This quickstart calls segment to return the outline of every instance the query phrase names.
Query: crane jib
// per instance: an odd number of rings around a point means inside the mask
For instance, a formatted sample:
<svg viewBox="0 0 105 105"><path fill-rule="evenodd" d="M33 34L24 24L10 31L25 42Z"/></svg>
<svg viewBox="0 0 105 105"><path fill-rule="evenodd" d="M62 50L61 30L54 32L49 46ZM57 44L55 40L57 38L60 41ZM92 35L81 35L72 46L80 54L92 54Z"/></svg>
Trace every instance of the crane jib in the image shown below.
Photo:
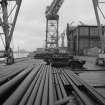
<svg viewBox="0 0 105 105"><path fill-rule="evenodd" d="M54 0L50 6L48 8L47 6L46 15L53 15L51 14L56 15L57 14L60 8L64 1L65 0Z"/></svg>

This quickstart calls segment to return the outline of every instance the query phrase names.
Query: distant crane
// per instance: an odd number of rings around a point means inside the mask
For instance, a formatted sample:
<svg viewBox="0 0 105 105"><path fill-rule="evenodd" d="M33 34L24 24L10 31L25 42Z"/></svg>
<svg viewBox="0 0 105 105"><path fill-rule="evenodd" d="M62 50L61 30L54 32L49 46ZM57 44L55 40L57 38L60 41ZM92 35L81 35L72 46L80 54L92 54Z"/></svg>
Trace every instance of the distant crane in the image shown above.
<svg viewBox="0 0 105 105"><path fill-rule="evenodd" d="M5 63L10 64L14 63L13 51L11 47L10 46L14 30L16 23L20 8L22 0L0 0L0 26L2 30L1 32L2 33L0 34L5 36L5 40L3 41L2 39L2 41L4 45L4 50L5 48L4 55L1 57L5 57L7 62Z"/></svg>
<svg viewBox="0 0 105 105"><path fill-rule="evenodd" d="M66 30L64 30L60 35L58 39L59 41L61 38L61 47L64 48L65 46L65 42Z"/></svg>
<svg viewBox="0 0 105 105"><path fill-rule="evenodd" d="M52 48L57 49L58 47L58 25L59 17L57 13L58 13L59 9L60 9L62 4L63 4L64 0L53 0L53 1L50 6L48 6L45 13L46 13L46 21L47 19L46 26L46 49Z"/></svg>

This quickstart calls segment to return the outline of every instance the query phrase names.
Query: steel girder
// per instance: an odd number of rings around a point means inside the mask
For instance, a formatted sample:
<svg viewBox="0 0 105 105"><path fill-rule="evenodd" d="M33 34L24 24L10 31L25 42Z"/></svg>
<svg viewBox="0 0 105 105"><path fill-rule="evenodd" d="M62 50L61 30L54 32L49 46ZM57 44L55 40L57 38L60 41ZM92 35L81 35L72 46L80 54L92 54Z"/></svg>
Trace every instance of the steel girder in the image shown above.
<svg viewBox="0 0 105 105"><path fill-rule="evenodd" d="M2 57L6 57L7 63L8 64L12 64L14 62L13 51L10 46L13 35L14 30L16 23L17 19L21 4L22 0L1 0L0 3L0 25L1 29L0 31L2 31L1 34L2 32L5 37L4 40L4 48L5 46L4 56Z"/></svg>

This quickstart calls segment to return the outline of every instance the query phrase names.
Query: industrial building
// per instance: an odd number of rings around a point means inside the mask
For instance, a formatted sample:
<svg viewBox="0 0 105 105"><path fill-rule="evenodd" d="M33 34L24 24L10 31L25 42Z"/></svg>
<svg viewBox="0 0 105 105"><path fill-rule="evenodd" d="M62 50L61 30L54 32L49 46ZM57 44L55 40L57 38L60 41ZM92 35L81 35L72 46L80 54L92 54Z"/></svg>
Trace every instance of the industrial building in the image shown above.
<svg viewBox="0 0 105 105"><path fill-rule="evenodd" d="M81 25L82 26L78 26L74 28L69 28L69 32L67 36L68 44L68 48L69 52L73 54L74 55L87 55L90 53L87 51L91 51L89 49L95 48L97 50L95 51L99 51L97 49L101 48L101 44L100 39L98 28L97 26ZM103 26L103 30L104 32L104 28ZM96 56L95 52L94 53Z"/></svg>

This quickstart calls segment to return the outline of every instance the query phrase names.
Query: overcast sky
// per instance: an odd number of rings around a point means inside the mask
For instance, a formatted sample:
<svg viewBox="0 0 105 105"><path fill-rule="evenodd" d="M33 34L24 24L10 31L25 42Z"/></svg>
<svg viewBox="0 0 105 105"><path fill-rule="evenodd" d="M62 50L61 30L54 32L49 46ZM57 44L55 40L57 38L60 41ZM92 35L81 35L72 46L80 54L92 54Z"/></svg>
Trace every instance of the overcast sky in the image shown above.
<svg viewBox="0 0 105 105"><path fill-rule="evenodd" d="M35 49L40 47L44 47L45 43L45 27L46 23L45 12L46 6L50 5L53 0L23 0L22 3L21 8L17 22L15 30L13 39L12 46L14 46L14 49L18 49L16 48L19 47L22 49L26 49L30 51L34 51ZM96 22L93 7L92 0L65 0L59 12L60 19L59 24L60 28L60 32L64 30L66 27L67 22L70 23L73 21L75 21L74 25L79 24L78 21L82 21L84 24L88 24L92 25L96 24Z"/></svg>

